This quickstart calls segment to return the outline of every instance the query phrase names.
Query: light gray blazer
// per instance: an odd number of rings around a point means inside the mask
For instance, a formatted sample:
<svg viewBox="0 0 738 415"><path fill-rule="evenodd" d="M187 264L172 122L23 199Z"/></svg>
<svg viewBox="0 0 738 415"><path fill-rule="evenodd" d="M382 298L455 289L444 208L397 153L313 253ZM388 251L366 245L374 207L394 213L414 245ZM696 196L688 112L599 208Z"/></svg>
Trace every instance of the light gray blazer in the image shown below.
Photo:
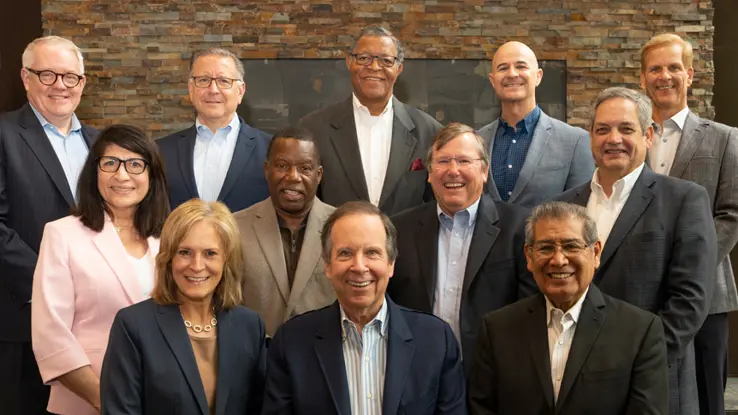
<svg viewBox="0 0 738 415"><path fill-rule="evenodd" d="M705 119L699 117L690 111L685 122L681 138L669 176L691 181L703 186L709 194L717 236L718 248L718 261L716 285L708 314L723 313L738 310L738 295L729 254L738 241L738 129Z"/></svg>
<svg viewBox="0 0 738 415"><path fill-rule="evenodd" d="M550 200L564 191L578 186L591 180L594 172L594 163L590 147L589 134L584 129L572 126L551 117L542 112L534 131L531 143L517 181L508 202L532 208L545 201ZM484 138L486 147L491 155L494 144L494 139L500 121L494 121L477 132ZM486 190L495 200L502 200L492 176L491 165Z"/></svg>
<svg viewBox="0 0 738 415"><path fill-rule="evenodd" d="M290 289L276 212L270 197L234 215L238 224L242 240L246 272L243 284L244 305L257 312L265 321L267 335L272 336L283 322L294 316L332 304L336 299L334 289L324 273L324 263L321 257L321 247L320 236L323 225L329 216L336 209L320 201L316 196L308 217L304 238L292 288Z"/></svg>

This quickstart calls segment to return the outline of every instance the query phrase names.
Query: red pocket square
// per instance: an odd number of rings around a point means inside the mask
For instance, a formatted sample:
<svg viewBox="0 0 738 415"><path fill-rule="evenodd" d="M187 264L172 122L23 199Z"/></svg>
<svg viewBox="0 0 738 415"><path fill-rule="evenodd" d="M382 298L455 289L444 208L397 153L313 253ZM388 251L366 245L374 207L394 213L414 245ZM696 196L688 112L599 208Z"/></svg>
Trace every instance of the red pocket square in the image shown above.
<svg viewBox="0 0 738 415"><path fill-rule="evenodd" d="M425 170L426 168L423 164L422 160L419 158L418 158L414 160L411 167L411 171Z"/></svg>

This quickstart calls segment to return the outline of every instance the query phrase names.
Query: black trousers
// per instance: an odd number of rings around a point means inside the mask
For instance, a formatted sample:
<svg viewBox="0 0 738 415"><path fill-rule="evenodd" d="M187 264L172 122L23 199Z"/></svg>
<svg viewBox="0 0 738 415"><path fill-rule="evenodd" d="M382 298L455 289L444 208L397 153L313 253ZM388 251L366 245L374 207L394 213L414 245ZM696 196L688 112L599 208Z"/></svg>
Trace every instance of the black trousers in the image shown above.
<svg viewBox="0 0 738 415"><path fill-rule="evenodd" d="M0 412L4 415L45 415L49 397L49 387L43 384L30 342L0 342Z"/></svg>
<svg viewBox="0 0 738 415"><path fill-rule="evenodd" d="M700 415L725 415L724 396L727 379L728 358L727 360L729 326L727 313L709 314L694 340L696 363L696 369L700 411Z"/></svg>

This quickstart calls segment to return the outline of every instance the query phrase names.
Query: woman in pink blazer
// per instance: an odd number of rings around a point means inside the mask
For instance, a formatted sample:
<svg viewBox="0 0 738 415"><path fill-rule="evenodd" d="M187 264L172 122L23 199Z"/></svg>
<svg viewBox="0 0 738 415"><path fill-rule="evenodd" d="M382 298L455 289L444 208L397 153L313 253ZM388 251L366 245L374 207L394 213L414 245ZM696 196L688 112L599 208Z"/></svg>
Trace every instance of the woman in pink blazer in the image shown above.
<svg viewBox="0 0 738 415"><path fill-rule="evenodd" d="M63 415L99 414L100 402L99 376L112 322L118 310L148 298L154 283L154 262L159 249L159 235L169 210L164 169L156 144L138 128L124 125L113 125L102 131L91 150L80 174L77 195L79 203L73 215L46 224L33 281L32 308L32 345L42 378L52 388L47 411Z"/></svg>

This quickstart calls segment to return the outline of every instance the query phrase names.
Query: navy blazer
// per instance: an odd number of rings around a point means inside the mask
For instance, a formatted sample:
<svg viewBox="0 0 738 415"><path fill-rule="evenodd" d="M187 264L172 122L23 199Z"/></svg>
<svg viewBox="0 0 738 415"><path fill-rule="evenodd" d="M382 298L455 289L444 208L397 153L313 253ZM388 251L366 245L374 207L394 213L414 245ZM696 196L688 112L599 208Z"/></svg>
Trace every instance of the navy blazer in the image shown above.
<svg viewBox="0 0 738 415"><path fill-rule="evenodd" d="M342 335L339 306L337 302L330 306L294 317L279 328L269 348L267 380L263 414L345 415L351 415L350 399L342 348ZM457 342L448 324L434 316L398 306L387 298L389 319L386 369L382 410L383 414L429 415L466 414L465 383Z"/></svg>
<svg viewBox="0 0 738 415"><path fill-rule="evenodd" d="M267 185L264 174L264 164L271 135L249 126L243 119L239 117L241 123L236 145L229 169L218 197L233 212L241 210L269 197ZM199 198L194 172L194 150L197 132L195 125L186 129L157 140L165 166L168 183L170 206L172 210L181 204L193 198Z"/></svg>
<svg viewBox="0 0 738 415"><path fill-rule="evenodd" d="M60 162L44 130L28 103L18 110L3 114L0 118L0 313L3 317L0 327L0 342L30 342L30 303L33 277L44 227L46 223L67 216L75 205L74 192L70 188ZM82 124L82 135L89 150L97 137L98 131Z"/></svg>
<svg viewBox="0 0 738 415"><path fill-rule="evenodd" d="M209 411L204 389L189 337L177 305L160 306L150 299L120 310L112 325L108 347L103 362L100 382L102 414L208 415ZM264 323L256 313L244 307L238 307L217 313L217 382L215 415L259 414L263 395L266 351Z"/></svg>

